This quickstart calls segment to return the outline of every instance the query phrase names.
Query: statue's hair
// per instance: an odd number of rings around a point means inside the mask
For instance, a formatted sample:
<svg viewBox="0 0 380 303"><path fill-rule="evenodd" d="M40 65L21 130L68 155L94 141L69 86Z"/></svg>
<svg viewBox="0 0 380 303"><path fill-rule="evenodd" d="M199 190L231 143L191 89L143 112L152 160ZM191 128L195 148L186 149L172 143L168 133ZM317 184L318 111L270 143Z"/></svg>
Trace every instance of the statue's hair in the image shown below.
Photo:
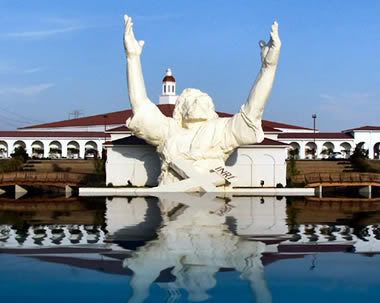
<svg viewBox="0 0 380 303"><path fill-rule="evenodd" d="M215 107L211 97L207 94L197 89L191 88L186 88L181 94L178 98L176 102L175 107L173 114L173 118L177 121L178 124L182 126L182 121L185 109L184 106L187 102L198 100L202 100L202 102L206 102L208 111L207 116L207 120L214 119L218 117L217 113L215 111Z"/></svg>

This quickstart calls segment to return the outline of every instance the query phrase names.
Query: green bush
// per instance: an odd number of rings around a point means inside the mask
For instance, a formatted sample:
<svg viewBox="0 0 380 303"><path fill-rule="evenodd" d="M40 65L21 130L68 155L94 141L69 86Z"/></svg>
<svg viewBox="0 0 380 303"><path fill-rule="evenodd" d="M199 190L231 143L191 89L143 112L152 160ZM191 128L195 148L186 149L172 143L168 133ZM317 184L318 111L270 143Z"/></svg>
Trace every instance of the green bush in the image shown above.
<svg viewBox="0 0 380 303"><path fill-rule="evenodd" d="M21 170L23 165L23 161L17 158L13 158L15 159L9 159L0 161L0 173L12 172Z"/></svg>
<svg viewBox="0 0 380 303"><path fill-rule="evenodd" d="M95 160L94 158L94 163L95 171L97 175L105 175L105 161L104 159L96 158Z"/></svg>
<svg viewBox="0 0 380 303"><path fill-rule="evenodd" d="M18 159L22 161L22 162L26 162L27 161L29 157L24 147L22 146L17 146L14 151L11 155L12 158L14 159Z"/></svg>

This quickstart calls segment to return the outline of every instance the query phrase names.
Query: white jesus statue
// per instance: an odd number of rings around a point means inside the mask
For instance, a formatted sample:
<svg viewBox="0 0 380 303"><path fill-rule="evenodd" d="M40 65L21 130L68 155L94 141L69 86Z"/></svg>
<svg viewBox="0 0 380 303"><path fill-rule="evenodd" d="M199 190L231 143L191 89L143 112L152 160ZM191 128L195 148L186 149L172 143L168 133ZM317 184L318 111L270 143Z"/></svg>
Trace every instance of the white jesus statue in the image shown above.
<svg viewBox="0 0 380 303"><path fill-rule="evenodd" d="M169 165L177 160L186 161L199 173L206 174L217 167L224 166L225 161L238 146L263 142L264 136L262 125L262 117L265 105L269 97L274 80L280 52L281 44L278 33L278 24L274 22L271 29L269 42L260 41L262 66L250 92L246 103L241 106L240 112L229 118L218 118L211 96L197 89L188 88L183 91L176 101L173 117L166 117L155 104L151 102L147 95L143 77L140 58L145 41L137 41L134 36L132 18L125 15L125 26L124 43L127 59L128 91L133 112L133 116L127 121L127 126L137 136L156 147L162 162L160 180L160 185L172 183L181 179L177 173Z"/></svg>

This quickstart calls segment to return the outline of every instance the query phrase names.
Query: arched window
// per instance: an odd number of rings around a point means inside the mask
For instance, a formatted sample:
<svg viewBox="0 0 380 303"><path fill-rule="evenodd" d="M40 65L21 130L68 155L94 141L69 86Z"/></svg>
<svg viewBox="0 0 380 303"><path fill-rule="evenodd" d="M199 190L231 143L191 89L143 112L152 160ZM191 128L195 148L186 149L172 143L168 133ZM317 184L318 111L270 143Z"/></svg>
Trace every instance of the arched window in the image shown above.
<svg viewBox="0 0 380 303"><path fill-rule="evenodd" d="M32 148L32 158L39 158L37 159L43 158L44 154L44 146L42 142L40 141L34 141L31 146Z"/></svg>
<svg viewBox="0 0 380 303"><path fill-rule="evenodd" d="M0 141L0 159L3 158L7 158L8 156L8 146L7 142L3 141Z"/></svg>
<svg viewBox="0 0 380 303"><path fill-rule="evenodd" d="M380 142L379 142L375 144L374 147L374 159L380 159Z"/></svg>
<svg viewBox="0 0 380 303"><path fill-rule="evenodd" d="M60 142L58 141L52 141L49 145L49 157L53 159L60 159L62 154L62 146Z"/></svg>
<svg viewBox="0 0 380 303"><path fill-rule="evenodd" d="M299 143L295 142L291 142L289 147L288 150L288 159L299 159L300 155L300 147Z"/></svg>
<svg viewBox="0 0 380 303"><path fill-rule="evenodd" d="M351 154L352 148L351 144L347 142L344 142L340 144L341 153L344 158L349 158L349 157Z"/></svg>
<svg viewBox="0 0 380 303"><path fill-rule="evenodd" d="M317 145L313 142L308 142L305 146L305 159L312 159L316 158L317 154Z"/></svg>
<svg viewBox="0 0 380 303"><path fill-rule="evenodd" d="M20 140L19 140L15 142L13 146L13 151L17 148L21 147L25 149L26 151L26 145L24 141Z"/></svg>
<svg viewBox="0 0 380 303"><path fill-rule="evenodd" d="M333 143L329 142L325 142L322 147L322 151L321 152L322 158L329 158L334 152L335 147Z"/></svg>
<svg viewBox="0 0 380 303"><path fill-rule="evenodd" d="M85 158L97 158L98 156L98 146L96 142L92 141L88 141L85 145Z"/></svg>
<svg viewBox="0 0 380 303"><path fill-rule="evenodd" d="M70 159L77 159L79 158L79 154L80 150L79 143L75 141L70 141L67 146L67 157Z"/></svg>

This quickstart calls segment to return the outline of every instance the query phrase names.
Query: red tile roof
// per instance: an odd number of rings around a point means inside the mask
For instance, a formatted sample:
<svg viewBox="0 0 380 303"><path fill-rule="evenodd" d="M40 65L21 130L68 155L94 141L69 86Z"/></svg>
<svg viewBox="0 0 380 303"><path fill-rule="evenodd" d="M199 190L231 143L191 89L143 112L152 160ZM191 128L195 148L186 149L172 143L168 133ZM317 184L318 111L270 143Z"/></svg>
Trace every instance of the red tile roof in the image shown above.
<svg viewBox="0 0 380 303"><path fill-rule="evenodd" d="M108 124L109 125L120 124L124 124L127 118L132 115L132 110L124 110L115 112L96 115L92 116L84 117L73 119L54 122L34 125L28 126L19 129L45 128L67 127L86 126L91 126Z"/></svg>
<svg viewBox="0 0 380 303"><path fill-rule="evenodd" d="M282 133L278 135L279 140L280 139L315 139L313 138L320 139L347 139L349 140L354 138L351 135L343 133L329 132L320 132L318 133Z"/></svg>
<svg viewBox="0 0 380 303"><path fill-rule="evenodd" d="M363 131L372 130L380 130L380 126L364 126L356 128L345 130L344 131L344 132L348 132L358 130L365 130Z"/></svg>
<svg viewBox="0 0 380 303"><path fill-rule="evenodd" d="M128 137L119 139L108 142L105 143L108 145L144 145L148 144L146 141L135 136L130 136Z"/></svg>
<svg viewBox="0 0 380 303"><path fill-rule="evenodd" d="M279 122L264 120L263 121L268 127L277 128L277 129L280 128L292 129L313 130L313 129L289 124L287 124Z"/></svg>
<svg viewBox="0 0 380 303"><path fill-rule="evenodd" d="M110 135L103 132L67 132L45 131L0 131L0 138L11 137L20 137L24 138L31 137L39 138L44 137L54 137L58 138L62 137L85 138L100 138L109 137Z"/></svg>
<svg viewBox="0 0 380 303"><path fill-rule="evenodd" d="M42 124L33 125L21 128L20 129L46 128L67 127L94 126L97 125L110 125L125 124L126 120L132 115L132 109L102 114L74 119L60 121ZM263 120L263 128L265 132L280 132L274 128L279 127L296 128L303 129L305 128L269 121ZM161 111L164 115L170 117L172 116L175 105L171 104L161 104L157 105ZM228 113L222 112L217 112L220 117L230 117L233 115ZM122 129L116 131L122 131L127 129L120 128Z"/></svg>
<svg viewBox="0 0 380 303"><path fill-rule="evenodd" d="M48 123L29 126L21 128L20 129L46 128L69 127L73 127L103 125L114 125L121 124L122 126L113 128L106 131L110 133L115 132L129 132L128 128L123 125L126 121L132 114L132 109L108 113L85 117L74 119L60 121ZM262 125L264 132L282 133L279 128L297 129L304 130L311 130L311 129L298 126L273 121L263 120ZM175 105L171 104L159 104L158 107L165 116L172 117ZM233 115L228 113L222 112L217 112L220 117L230 117Z"/></svg>
<svg viewBox="0 0 380 303"><path fill-rule="evenodd" d="M114 128L109 129L108 128L106 132L111 133L121 133L130 132L130 130L125 125ZM269 132L277 133L281 133L281 131L279 131L273 128L269 127L265 124L265 121L263 121L263 125L262 125L264 132L268 133Z"/></svg>
<svg viewBox="0 0 380 303"><path fill-rule="evenodd" d="M267 138L263 138L265 139L260 143L253 144L256 145L261 145L265 146L272 145L285 146L289 144L285 143L275 140Z"/></svg>
<svg viewBox="0 0 380 303"><path fill-rule="evenodd" d="M128 132L130 131L128 127L125 125L123 125L121 126L109 129L106 130L107 133L120 133L118 132L123 133Z"/></svg>
<svg viewBox="0 0 380 303"><path fill-rule="evenodd" d="M149 144L146 141L135 136L129 136L124 138L123 138L105 142L104 144L107 145L142 145ZM263 142L255 144L254 145L266 146L270 145L271 146L275 145L279 146L283 146L288 145L288 144L274 140L267 138L265 138Z"/></svg>

